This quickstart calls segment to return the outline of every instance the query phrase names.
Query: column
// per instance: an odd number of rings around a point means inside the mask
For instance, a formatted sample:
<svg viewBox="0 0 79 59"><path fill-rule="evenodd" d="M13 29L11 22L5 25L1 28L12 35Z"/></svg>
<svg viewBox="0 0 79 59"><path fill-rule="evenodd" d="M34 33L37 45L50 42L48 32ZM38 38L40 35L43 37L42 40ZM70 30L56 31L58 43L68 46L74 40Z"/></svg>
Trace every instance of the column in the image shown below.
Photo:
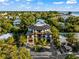
<svg viewBox="0 0 79 59"><path fill-rule="evenodd" d="M29 43L29 36L27 36L27 43Z"/></svg>
<svg viewBox="0 0 79 59"><path fill-rule="evenodd" d="M34 35L32 35L32 40L33 40L32 44L34 45Z"/></svg>

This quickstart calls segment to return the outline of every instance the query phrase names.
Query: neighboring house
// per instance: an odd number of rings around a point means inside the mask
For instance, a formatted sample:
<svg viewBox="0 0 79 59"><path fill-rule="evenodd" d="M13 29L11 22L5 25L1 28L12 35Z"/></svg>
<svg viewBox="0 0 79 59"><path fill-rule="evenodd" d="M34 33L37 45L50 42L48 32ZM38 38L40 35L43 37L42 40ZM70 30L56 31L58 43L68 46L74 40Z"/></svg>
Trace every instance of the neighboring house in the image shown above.
<svg viewBox="0 0 79 59"><path fill-rule="evenodd" d="M7 12L3 13L0 15L4 16L7 15Z"/></svg>
<svg viewBox="0 0 79 59"><path fill-rule="evenodd" d="M74 37L77 39L78 39L79 42L79 33L75 33Z"/></svg>
<svg viewBox="0 0 79 59"><path fill-rule="evenodd" d="M6 39L4 40L8 39L8 38L13 36L12 33L6 33L8 34L4 34L0 36L0 40Z"/></svg>
<svg viewBox="0 0 79 59"><path fill-rule="evenodd" d="M65 29L65 23L61 22L59 22L59 26L60 25L62 29Z"/></svg>
<svg viewBox="0 0 79 59"><path fill-rule="evenodd" d="M62 35L59 35L59 39L61 43L67 43L66 39L68 38Z"/></svg>
<svg viewBox="0 0 79 59"><path fill-rule="evenodd" d="M76 33L72 32L73 35L74 33L74 37L79 41L79 33L77 31ZM67 32L68 33L61 33L59 34L65 37L66 38L68 38L63 35L71 34Z"/></svg>
<svg viewBox="0 0 79 59"><path fill-rule="evenodd" d="M64 20L65 22L67 18L71 16L71 15L64 14L60 14L60 15Z"/></svg>
<svg viewBox="0 0 79 59"><path fill-rule="evenodd" d="M12 16L8 16L8 19L12 20L14 18Z"/></svg>
<svg viewBox="0 0 79 59"><path fill-rule="evenodd" d="M17 16L13 23L14 26L19 26L21 22L20 18L18 17Z"/></svg>
<svg viewBox="0 0 79 59"><path fill-rule="evenodd" d="M34 44L34 39L36 39L36 38L40 40L41 39L43 38L44 39L50 40L51 35L50 34L51 30L50 32L50 26L43 21L45 20L39 19L36 21L36 24L31 25L28 27L27 38L27 44L35 45Z"/></svg>

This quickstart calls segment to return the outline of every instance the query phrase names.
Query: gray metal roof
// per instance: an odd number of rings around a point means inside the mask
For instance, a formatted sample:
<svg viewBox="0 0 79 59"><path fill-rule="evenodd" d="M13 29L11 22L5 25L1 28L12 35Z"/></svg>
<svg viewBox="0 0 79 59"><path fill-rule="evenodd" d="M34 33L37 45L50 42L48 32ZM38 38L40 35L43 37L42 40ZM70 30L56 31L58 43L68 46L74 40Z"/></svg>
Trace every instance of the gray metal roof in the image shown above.
<svg viewBox="0 0 79 59"><path fill-rule="evenodd" d="M29 28L35 30L43 30L50 29L50 26L49 25L45 25L41 26L30 25Z"/></svg>
<svg viewBox="0 0 79 59"><path fill-rule="evenodd" d="M29 29L38 30L43 30L50 29L50 26L43 21L45 20L39 19L36 21L36 24L32 25L29 26Z"/></svg>

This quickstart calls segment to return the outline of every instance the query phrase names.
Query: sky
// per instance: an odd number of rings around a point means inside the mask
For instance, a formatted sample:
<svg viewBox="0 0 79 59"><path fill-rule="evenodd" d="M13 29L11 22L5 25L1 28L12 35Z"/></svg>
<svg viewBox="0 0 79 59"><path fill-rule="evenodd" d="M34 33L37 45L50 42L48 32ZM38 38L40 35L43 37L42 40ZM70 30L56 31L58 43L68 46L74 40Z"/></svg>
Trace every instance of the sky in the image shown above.
<svg viewBox="0 0 79 59"><path fill-rule="evenodd" d="M0 11L79 11L79 0L0 0Z"/></svg>

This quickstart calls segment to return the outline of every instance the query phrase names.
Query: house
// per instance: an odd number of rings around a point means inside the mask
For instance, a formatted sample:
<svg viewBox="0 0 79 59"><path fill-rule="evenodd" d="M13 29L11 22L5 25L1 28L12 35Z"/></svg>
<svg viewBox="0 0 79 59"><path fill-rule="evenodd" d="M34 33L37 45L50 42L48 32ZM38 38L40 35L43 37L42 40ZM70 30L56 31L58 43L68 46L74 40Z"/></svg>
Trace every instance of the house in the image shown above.
<svg viewBox="0 0 79 59"><path fill-rule="evenodd" d="M3 13L0 15L4 16L7 15L7 12Z"/></svg>
<svg viewBox="0 0 79 59"><path fill-rule="evenodd" d="M65 22L66 20L66 19L70 17L71 15L64 14L60 14L60 15L64 20Z"/></svg>
<svg viewBox="0 0 79 59"><path fill-rule="evenodd" d="M59 39L61 43L67 43L66 39L68 38L62 35L59 35Z"/></svg>
<svg viewBox="0 0 79 59"><path fill-rule="evenodd" d="M75 33L74 37L79 41L79 33Z"/></svg>
<svg viewBox="0 0 79 59"><path fill-rule="evenodd" d="M10 16L7 16L8 19L13 20L13 17L9 15Z"/></svg>
<svg viewBox="0 0 79 59"><path fill-rule="evenodd" d="M13 36L13 34L11 33L6 33L8 34L4 34L0 36L0 40L3 40L6 39L4 40L8 39L8 38Z"/></svg>
<svg viewBox="0 0 79 59"><path fill-rule="evenodd" d="M34 45L34 39L38 38L37 39L39 40L43 38L43 39L47 39L49 42L51 37L50 31L51 33L49 24L46 24L44 20L40 19L39 18L36 22L36 24L31 25L28 27L28 31L26 35L27 35L27 44Z"/></svg>
<svg viewBox="0 0 79 59"><path fill-rule="evenodd" d="M59 26L60 25L62 29L65 29L65 23L61 22L59 22Z"/></svg>
<svg viewBox="0 0 79 59"><path fill-rule="evenodd" d="M13 22L14 27L15 26L19 26L21 22L20 18L17 16L15 20Z"/></svg>

